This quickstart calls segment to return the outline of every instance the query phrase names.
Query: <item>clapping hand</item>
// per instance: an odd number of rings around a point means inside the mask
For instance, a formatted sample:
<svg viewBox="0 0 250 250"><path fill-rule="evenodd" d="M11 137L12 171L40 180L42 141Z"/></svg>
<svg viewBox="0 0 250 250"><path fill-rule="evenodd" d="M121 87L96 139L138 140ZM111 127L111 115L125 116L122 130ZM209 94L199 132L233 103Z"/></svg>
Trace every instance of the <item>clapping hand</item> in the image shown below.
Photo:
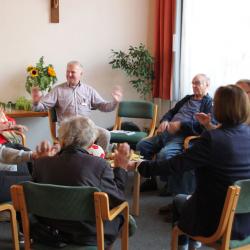
<svg viewBox="0 0 250 250"><path fill-rule="evenodd" d="M157 133L161 133L165 131L166 130L167 130L169 122L168 121L165 121L161 122L157 130Z"/></svg>
<svg viewBox="0 0 250 250"><path fill-rule="evenodd" d="M215 129L221 126L220 124L216 125L212 124L212 120L210 112L209 114L201 113L197 113L196 112L195 117L199 122L202 125L208 130L213 129Z"/></svg>
<svg viewBox="0 0 250 250"><path fill-rule="evenodd" d="M112 93L113 99L114 97L115 102L119 103L122 99L123 95L123 92L121 86L116 86L113 91Z"/></svg>
<svg viewBox="0 0 250 250"><path fill-rule="evenodd" d="M114 161L114 167L120 167L125 169L126 171L127 169L127 168L131 154L130 151L130 146L126 143L121 143L118 148L115 152Z"/></svg>
<svg viewBox="0 0 250 250"><path fill-rule="evenodd" d="M211 123L211 114L207 114L200 112L201 113L197 113L196 112L195 117L198 121L199 123L205 127L210 123Z"/></svg>
<svg viewBox="0 0 250 250"><path fill-rule="evenodd" d="M36 152L33 152L33 156L32 154L33 159L35 159L43 157L49 157L53 156L57 153L54 147L52 146L51 145L48 141L42 141L36 148Z"/></svg>

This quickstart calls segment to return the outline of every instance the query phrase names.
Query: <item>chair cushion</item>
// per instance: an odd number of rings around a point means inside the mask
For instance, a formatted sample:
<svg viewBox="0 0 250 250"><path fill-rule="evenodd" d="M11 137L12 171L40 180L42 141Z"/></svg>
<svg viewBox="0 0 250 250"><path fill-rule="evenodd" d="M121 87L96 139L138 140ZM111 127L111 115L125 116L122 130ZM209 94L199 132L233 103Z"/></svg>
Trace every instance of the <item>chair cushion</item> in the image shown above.
<svg viewBox="0 0 250 250"><path fill-rule="evenodd" d="M111 132L111 143L118 143L127 142L129 144L134 144L134 145L138 143L139 141L147 136L147 133L145 132L131 132L134 134L129 135L122 133L112 133L112 130Z"/></svg>
<svg viewBox="0 0 250 250"><path fill-rule="evenodd" d="M250 244L250 236L249 236L243 240L231 240L230 243L230 249L232 249L244 246Z"/></svg>

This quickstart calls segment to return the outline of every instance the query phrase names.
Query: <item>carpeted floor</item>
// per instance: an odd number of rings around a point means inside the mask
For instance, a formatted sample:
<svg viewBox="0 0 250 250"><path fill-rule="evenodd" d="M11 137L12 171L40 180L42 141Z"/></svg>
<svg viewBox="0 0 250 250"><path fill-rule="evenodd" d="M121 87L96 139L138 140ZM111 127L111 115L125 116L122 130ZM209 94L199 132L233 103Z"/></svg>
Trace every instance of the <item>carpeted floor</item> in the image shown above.
<svg viewBox="0 0 250 250"><path fill-rule="evenodd" d="M166 250L170 249L171 225L165 222L164 221L164 216L158 214L158 208L167 204L171 202L171 198L167 197L159 197L156 192L152 192L148 193L142 193L140 203L140 216L136 218L138 228L134 236L129 239L129 249L134 250ZM7 222L0 222L0 250L11 250L12 248L11 241L10 224ZM131 197L132 184L132 176L130 176L127 191L128 200L130 201ZM114 245L113 250L117 250L120 249L120 244L119 239ZM48 250L53 248L45 247L41 249ZM201 250L207 250L210 248L202 247Z"/></svg>

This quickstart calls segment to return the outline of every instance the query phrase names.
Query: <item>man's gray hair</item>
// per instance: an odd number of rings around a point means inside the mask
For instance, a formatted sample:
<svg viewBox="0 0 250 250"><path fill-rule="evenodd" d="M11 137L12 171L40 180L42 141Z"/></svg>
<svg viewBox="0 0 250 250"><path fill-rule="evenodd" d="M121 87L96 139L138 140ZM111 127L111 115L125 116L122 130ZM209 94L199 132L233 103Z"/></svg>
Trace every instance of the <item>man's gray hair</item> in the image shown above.
<svg viewBox="0 0 250 250"><path fill-rule="evenodd" d="M86 148L88 147L95 142L98 133L95 125L93 121L88 118L84 117L77 116L69 119L63 122L62 123L60 128L59 129L59 140L63 147L72 146L74 146Z"/></svg>
<svg viewBox="0 0 250 250"><path fill-rule="evenodd" d="M68 61L67 66L72 65L76 65L79 66L83 71L83 66L82 65L79 61L73 60L69 62Z"/></svg>

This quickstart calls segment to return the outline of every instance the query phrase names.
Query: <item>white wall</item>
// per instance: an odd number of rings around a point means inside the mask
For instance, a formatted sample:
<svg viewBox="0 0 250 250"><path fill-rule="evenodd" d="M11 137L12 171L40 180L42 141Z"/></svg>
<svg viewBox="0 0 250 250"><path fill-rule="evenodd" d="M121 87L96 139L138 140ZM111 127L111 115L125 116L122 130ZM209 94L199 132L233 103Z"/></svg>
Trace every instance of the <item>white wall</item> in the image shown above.
<svg viewBox="0 0 250 250"><path fill-rule="evenodd" d="M111 99L111 89L118 84L124 88L124 99L138 99L136 92L128 85L128 80L120 71L112 70L108 63L111 49L118 50L125 50L130 45L137 45L141 42L152 48L153 3L149 0L60 0L60 24L50 24L50 0L1 0L0 14L1 18L0 27L1 36L0 43L0 55L0 101L14 101L20 96L30 97L25 90L26 67L31 64L35 64L41 56L45 56L45 63L53 63L58 75L58 83L65 81L65 64L71 60L78 60L84 65L84 80L97 89L102 96L107 99ZM50 138L46 118L40 118L35 121L31 119L21 119L20 122L25 123L31 128L28 137L28 143L31 148L42 138ZM112 125L114 120L114 112L107 114L94 111L92 115L93 120L99 125L105 127Z"/></svg>

